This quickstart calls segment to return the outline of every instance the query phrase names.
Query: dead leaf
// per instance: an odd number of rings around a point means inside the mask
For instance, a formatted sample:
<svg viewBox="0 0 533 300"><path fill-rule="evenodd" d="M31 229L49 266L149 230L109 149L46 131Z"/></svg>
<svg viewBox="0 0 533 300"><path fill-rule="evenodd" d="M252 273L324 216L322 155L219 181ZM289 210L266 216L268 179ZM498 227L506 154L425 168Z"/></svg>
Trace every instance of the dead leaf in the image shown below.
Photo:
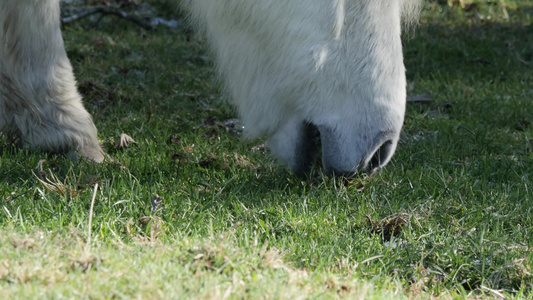
<svg viewBox="0 0 533 300"><path fill-rule="evenodd" d="M476 3L472 3L470 4L465 4L463 9L466 11L470 11L477 10L478 8L477 4Z"/></svg>
<svg viewBox="0 0 533 300"><path fill-rule="evenodd" d="M262 152L266 151L267 148L265 144L263 143L264 144L257 145L252 147L251 150L253 152Z"/></svg>
<svg viewBox="0 0 533 300"><path fill-rule="evenodd" d="M245 128L243 123L241 120L234 118L223 121L223 123L226 127L229 133L233 134L237 134L237 135L242 133L244 129Z"/></svg>
<svg viewBox="0 0 533 300"><path fill-rule="evenodd" d="M384 241L389 241L393 236L397 236L401 231L403 226L406 225L410 217L408 213L401 212L403 213L397 213L386 217L379 221L373 221L368 215L367 217L370 222L372 227L371 229L373 233L381 235Z"/></svg>
<svg viewBox="0 0 533 300"><path fill-rule="evenodd" d="M142 216L139 218L139 222L143 225L146 225L150 220L151 218L148 216Z"/></svg>
<svg viewBox="0 0 533 300"><path fill-rule="evenodd" d="M217 157L213 154L209 153L206 158L199 161L198 164L199 166L204 168L211 167L214 163L218 161Z"/></svg>
<svg viewBox="0 0 533 300"><path fill-rule="evenodd" d="M187 146L181 148L181 152L186 153L184 154L189 154L193 152L195 147L194 143L193 145Z"/></svg>
<svg viewBox="0 0 533 300"><path fill-rule="evenodd" d="M151 201L152 207L150 208L150 212L155 212L158 207L159 207L162 202L162 198L158 195L156 193L156 195L152 197Z"/></svg>
<svg viewBox="0 0 533 300"><path fill-rule="evenodd" d="M133 138L132 138L128 135L124 133L123 132L120 136L119 140L115 145L114 147L117 149L123 149L129 147L130 144L137 144Z"/></svg>
<svg viewBox="0 0 533 300"><path fill-rule="evenodd" d="M226 153L222 154L222 158L217 157L215 154L211 153L207 155L207 157L199 161L198 164L199 166L204 168L213 167L220 167L224 169L231 165L235 165L241 168L245 168L251 170L255 170L259 168L259 166L254 164L247 158L237 153L232 153L230 154Z"/></svg>
<svg viewBox="0 0 533 300"><path fill-rule="evenodd" d="M214 137L219 136L221 132L227 132L227 133L240 135L244 131L244 126L241 120L233 118L222 121L217 120L214 116L209 116L204 122L204 124L198 127L197 130L203 130L202 137Z"/></svg>
<svg viewBox="0 0 533 300"><path fill-rule="evenodd" d="M233 164L235 164L242 168L246 168L252 170L257 170L259 166L251 162L245 157L237 153L233 153L233 155L229 154L224 154L224 164L226 165L229 159Z"/></svg>
<svg viewBox="0 0 533 300"><path fill-rule="evenodd" d="M175 144L175 145L179 145L181 144L181 140L178 134L172 134L166 141L168 145Z"/></svg>
<svg viewBox="0 0 533 300"><path fill-rule="evenodd" d="M28 249L33 249L35 246L35 240L27 236L26 236L23 238L12 237L11 236L10 241L13 246L17 248Z"/></svg>
<svg viewBox="0 0 533 300"><path fill-rule="evenodd" d="M85 251L81 253L72 253L68 256L70 256L70 268L73 270L78 269L82 271L86 271L90 269L96 269L98 265L102 263L102 260L93 255Z"/></svg>

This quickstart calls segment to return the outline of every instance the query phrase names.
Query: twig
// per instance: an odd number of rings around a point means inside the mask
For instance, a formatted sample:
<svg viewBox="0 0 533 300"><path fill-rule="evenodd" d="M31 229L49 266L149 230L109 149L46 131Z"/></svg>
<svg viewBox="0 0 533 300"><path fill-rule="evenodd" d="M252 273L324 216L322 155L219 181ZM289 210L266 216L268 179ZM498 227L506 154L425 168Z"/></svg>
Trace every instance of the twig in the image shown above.
<svg viewBox="0 0 533 300"><path fill-rule="evenodd" d="M431 103L435 101L434 99L429 96L425 94L420 94L418 95L408 96L407 98L407 102L428 103Z"/></svg>
<svg viewBox="0 0 533 300"><path fill-rule="evenodd" d="M80 13L69 16L61 19L62 24L67 24L78 20L91 15L99 13L103 15L114 15L132 22L143 28L147 30L152 30L153 26L147 23L140 18L133 16L129 14L124 11L117 8L104 6L98 6L100 7L95 7L85 10Z"/></svg>
<svg viewBox="0 0 533 300"><path fill-rule="evenodd" d="M98 188L98 183L96 183L94 187L94 190L90 208L89 220L88 229L88 235L86 247L86 252L89 252L90 249L91 235L92 220L94 204Z"/></svg>
<svg viewBox="0 0 533 300"><path fill-rule="evenodd" d="M153 113L152 102L152 101L150 98L148 102L149 110L147 116L147 121L150 121L151 118Z"/></svg>

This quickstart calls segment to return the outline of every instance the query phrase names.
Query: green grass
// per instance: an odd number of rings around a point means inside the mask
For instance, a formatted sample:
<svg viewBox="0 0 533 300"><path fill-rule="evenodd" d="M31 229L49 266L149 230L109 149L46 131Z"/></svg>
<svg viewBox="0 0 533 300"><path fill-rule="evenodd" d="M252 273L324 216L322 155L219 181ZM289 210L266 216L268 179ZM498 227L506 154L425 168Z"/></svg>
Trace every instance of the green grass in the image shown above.
<svg viewBox="0 0 533 300"><path fill-rule="evenodd" d="M362 298L382 299L507 297L521 299L533 298L533 125L533 4L530 0L512 1L474 1L474 8L449 7L446 1L427 2L418 30L404 41L410 95L425 94L436 100L432 103L409 103L402 140L391 164L370 178L362 177L349 184L338 178L323 178L316 170L306 182L292 175L259 146L263 141L245 141L223 125L223 121L237 117L222 95L213 74L212 64L202 51L203 41L186 30L161 28L149 32L115 17L81 21L64 27L64 37L87 108L93 115L105 148L118 163L94 165L36 151L12 149L0 136L0 292L6 298L224 298ZM155 4L159 15L174 19L180 15L171 1ZM125 149L113 148L121 133L129 134L138 143ZM98 183L91 230L91 240L87 243L90 208L94 184ZM386 224L396 221L402 228L389 240ZM152 199L158 195L163 203L152 213Z"/></svg>

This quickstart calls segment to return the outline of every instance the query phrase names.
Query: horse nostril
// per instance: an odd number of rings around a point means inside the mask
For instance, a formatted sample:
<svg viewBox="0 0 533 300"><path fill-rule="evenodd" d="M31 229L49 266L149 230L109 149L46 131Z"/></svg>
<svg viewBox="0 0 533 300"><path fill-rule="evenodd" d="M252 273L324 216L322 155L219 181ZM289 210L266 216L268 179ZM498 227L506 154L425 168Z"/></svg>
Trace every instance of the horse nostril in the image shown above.
<svg viewBox="0 0 533 300"><path fill-rule="evenodd" d="M387 140L376 150L366 166L362 170L367 173L371 173L375 171L386 164L392 155L394 147L392 140Z"/></svg>

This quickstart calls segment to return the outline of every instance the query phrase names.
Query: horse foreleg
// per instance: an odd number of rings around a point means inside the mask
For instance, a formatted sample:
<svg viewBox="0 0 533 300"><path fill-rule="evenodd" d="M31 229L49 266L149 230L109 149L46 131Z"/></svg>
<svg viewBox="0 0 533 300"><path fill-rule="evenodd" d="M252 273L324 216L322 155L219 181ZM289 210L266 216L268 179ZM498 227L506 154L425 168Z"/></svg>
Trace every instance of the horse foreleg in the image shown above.
<svg viewBox="0 0 533 300"><path fill-rule="evenodd" d="M98 142L96 128L89 113L84 108L81 97L77 90L76 83L70 62L66 54L60 28L60 9L58 0L0 0L0 130L19 134L23 145L59 152L69 152L74 159L78 155L97 162L103 161L105 156Z"/></svg>

